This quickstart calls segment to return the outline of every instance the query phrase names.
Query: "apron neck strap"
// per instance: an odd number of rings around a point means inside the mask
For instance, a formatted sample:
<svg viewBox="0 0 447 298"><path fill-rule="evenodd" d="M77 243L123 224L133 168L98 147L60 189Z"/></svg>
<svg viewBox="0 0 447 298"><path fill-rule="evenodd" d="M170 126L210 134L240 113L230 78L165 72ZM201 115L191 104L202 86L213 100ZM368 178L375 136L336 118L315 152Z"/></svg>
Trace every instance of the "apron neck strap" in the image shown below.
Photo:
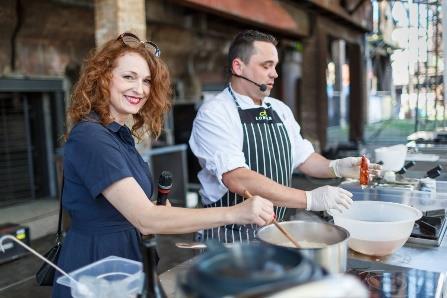
<svg viewBox="0 0 447 298"><path fill-rule="evenodd" d="M236 97L230 84L228 84L227 88L236 105L238 109L242 109L239 103L238 102L237 97ZM267 108L271 108L271 104L270 103L266 103ZM262 105L261 106L262 108Z"/></svg>
<svg viewBox="0 0 447 298"><path fill-rule="evenodd" d="M241 108L233 91L230 84L228 84L227 88L236 105L238 109L242 109Z"/></svg>

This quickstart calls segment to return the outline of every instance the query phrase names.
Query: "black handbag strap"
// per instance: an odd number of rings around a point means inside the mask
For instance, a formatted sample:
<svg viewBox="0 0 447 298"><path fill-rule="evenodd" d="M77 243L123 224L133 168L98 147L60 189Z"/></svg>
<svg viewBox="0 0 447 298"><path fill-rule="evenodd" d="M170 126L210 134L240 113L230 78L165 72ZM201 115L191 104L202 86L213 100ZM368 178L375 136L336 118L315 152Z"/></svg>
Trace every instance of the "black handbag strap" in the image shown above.
<svg viewBox="0 0 447 298"><path fill-rule="evenodd" d="M62 174L62 181L60 197L59 212L58 220L58 224L56 236L57 237L56 240L57 243L61 242L62 238L62 221L63 213L62 200L64 188L64 174Z"/></svg>

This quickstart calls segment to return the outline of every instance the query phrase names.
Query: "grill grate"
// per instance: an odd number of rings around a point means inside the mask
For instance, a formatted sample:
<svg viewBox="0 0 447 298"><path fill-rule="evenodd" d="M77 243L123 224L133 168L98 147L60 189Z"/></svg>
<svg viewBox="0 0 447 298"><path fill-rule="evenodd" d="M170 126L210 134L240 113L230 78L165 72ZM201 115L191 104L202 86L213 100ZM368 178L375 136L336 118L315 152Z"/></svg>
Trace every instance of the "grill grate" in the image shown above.
<svg viewBox="0 0 447 298"><path fill-rule="evenodd" d="M28 158L27 135L26 118L24 105L22 100L18 94L9 93L7 94L0 94L0 205L14 200L32 197L32 186L30 182L30 174L32 166Z"/></svg>

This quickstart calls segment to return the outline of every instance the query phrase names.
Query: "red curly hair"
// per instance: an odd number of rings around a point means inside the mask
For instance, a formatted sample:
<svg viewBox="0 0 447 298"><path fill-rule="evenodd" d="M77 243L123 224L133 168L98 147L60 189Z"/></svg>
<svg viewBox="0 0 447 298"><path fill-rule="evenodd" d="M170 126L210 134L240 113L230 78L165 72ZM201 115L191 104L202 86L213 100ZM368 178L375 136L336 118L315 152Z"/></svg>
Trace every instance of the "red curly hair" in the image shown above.
<svg viewBox="0 0 447 298"><path fill-rule="evenodd" d="M113 122L109 109L110 101L109 87L112 77L112 71L116 66L116 62L117 58L129 52L138 53L147 61L151 75L151 81L149 97L147 101L138 113L133 116L134 123L131 129L134 136L141 140L142 134L149 133L152 137L157 138L161 133L165 115L171 107L171 99L170 78L167 66L160 58L155 56L146 49L143 44L135 48L127 46L119 39L113 39L104 44L98 51L91 53L84 63L79 80L76 84L74 88L68 112L69 127L73 127L77 123L87 117L92 110L97 113L101 124L106 125Z"/></svg>

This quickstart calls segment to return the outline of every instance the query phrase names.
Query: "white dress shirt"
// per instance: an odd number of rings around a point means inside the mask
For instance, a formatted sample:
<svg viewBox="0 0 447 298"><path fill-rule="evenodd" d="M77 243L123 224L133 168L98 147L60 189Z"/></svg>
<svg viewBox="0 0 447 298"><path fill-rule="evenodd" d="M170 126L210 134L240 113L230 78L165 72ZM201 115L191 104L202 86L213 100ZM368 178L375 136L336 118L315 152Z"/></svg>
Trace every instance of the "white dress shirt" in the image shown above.
<svg viewBox="0 0 447 298"><path fill-rule="evenodd" d="M193 124L192 133L189 142L192 151L197 157L202 168L198 175L201 186L200 194L204 205L218 201L228 190L222 181L222 175L227 172L242 167L248 168L243 151L243 130L237 107L227 88L213 98L203 103L198 112ZM314 151L312 144L300 136L300 126L296 121L289 107L279 100L269 97L265 97L261 106L267 108L266 103L271 105L283 122L289 136L291 144L293 169L297 167L307 159ZM232 89L242 109L259 108L250 97L237 93Z"/></svg>

